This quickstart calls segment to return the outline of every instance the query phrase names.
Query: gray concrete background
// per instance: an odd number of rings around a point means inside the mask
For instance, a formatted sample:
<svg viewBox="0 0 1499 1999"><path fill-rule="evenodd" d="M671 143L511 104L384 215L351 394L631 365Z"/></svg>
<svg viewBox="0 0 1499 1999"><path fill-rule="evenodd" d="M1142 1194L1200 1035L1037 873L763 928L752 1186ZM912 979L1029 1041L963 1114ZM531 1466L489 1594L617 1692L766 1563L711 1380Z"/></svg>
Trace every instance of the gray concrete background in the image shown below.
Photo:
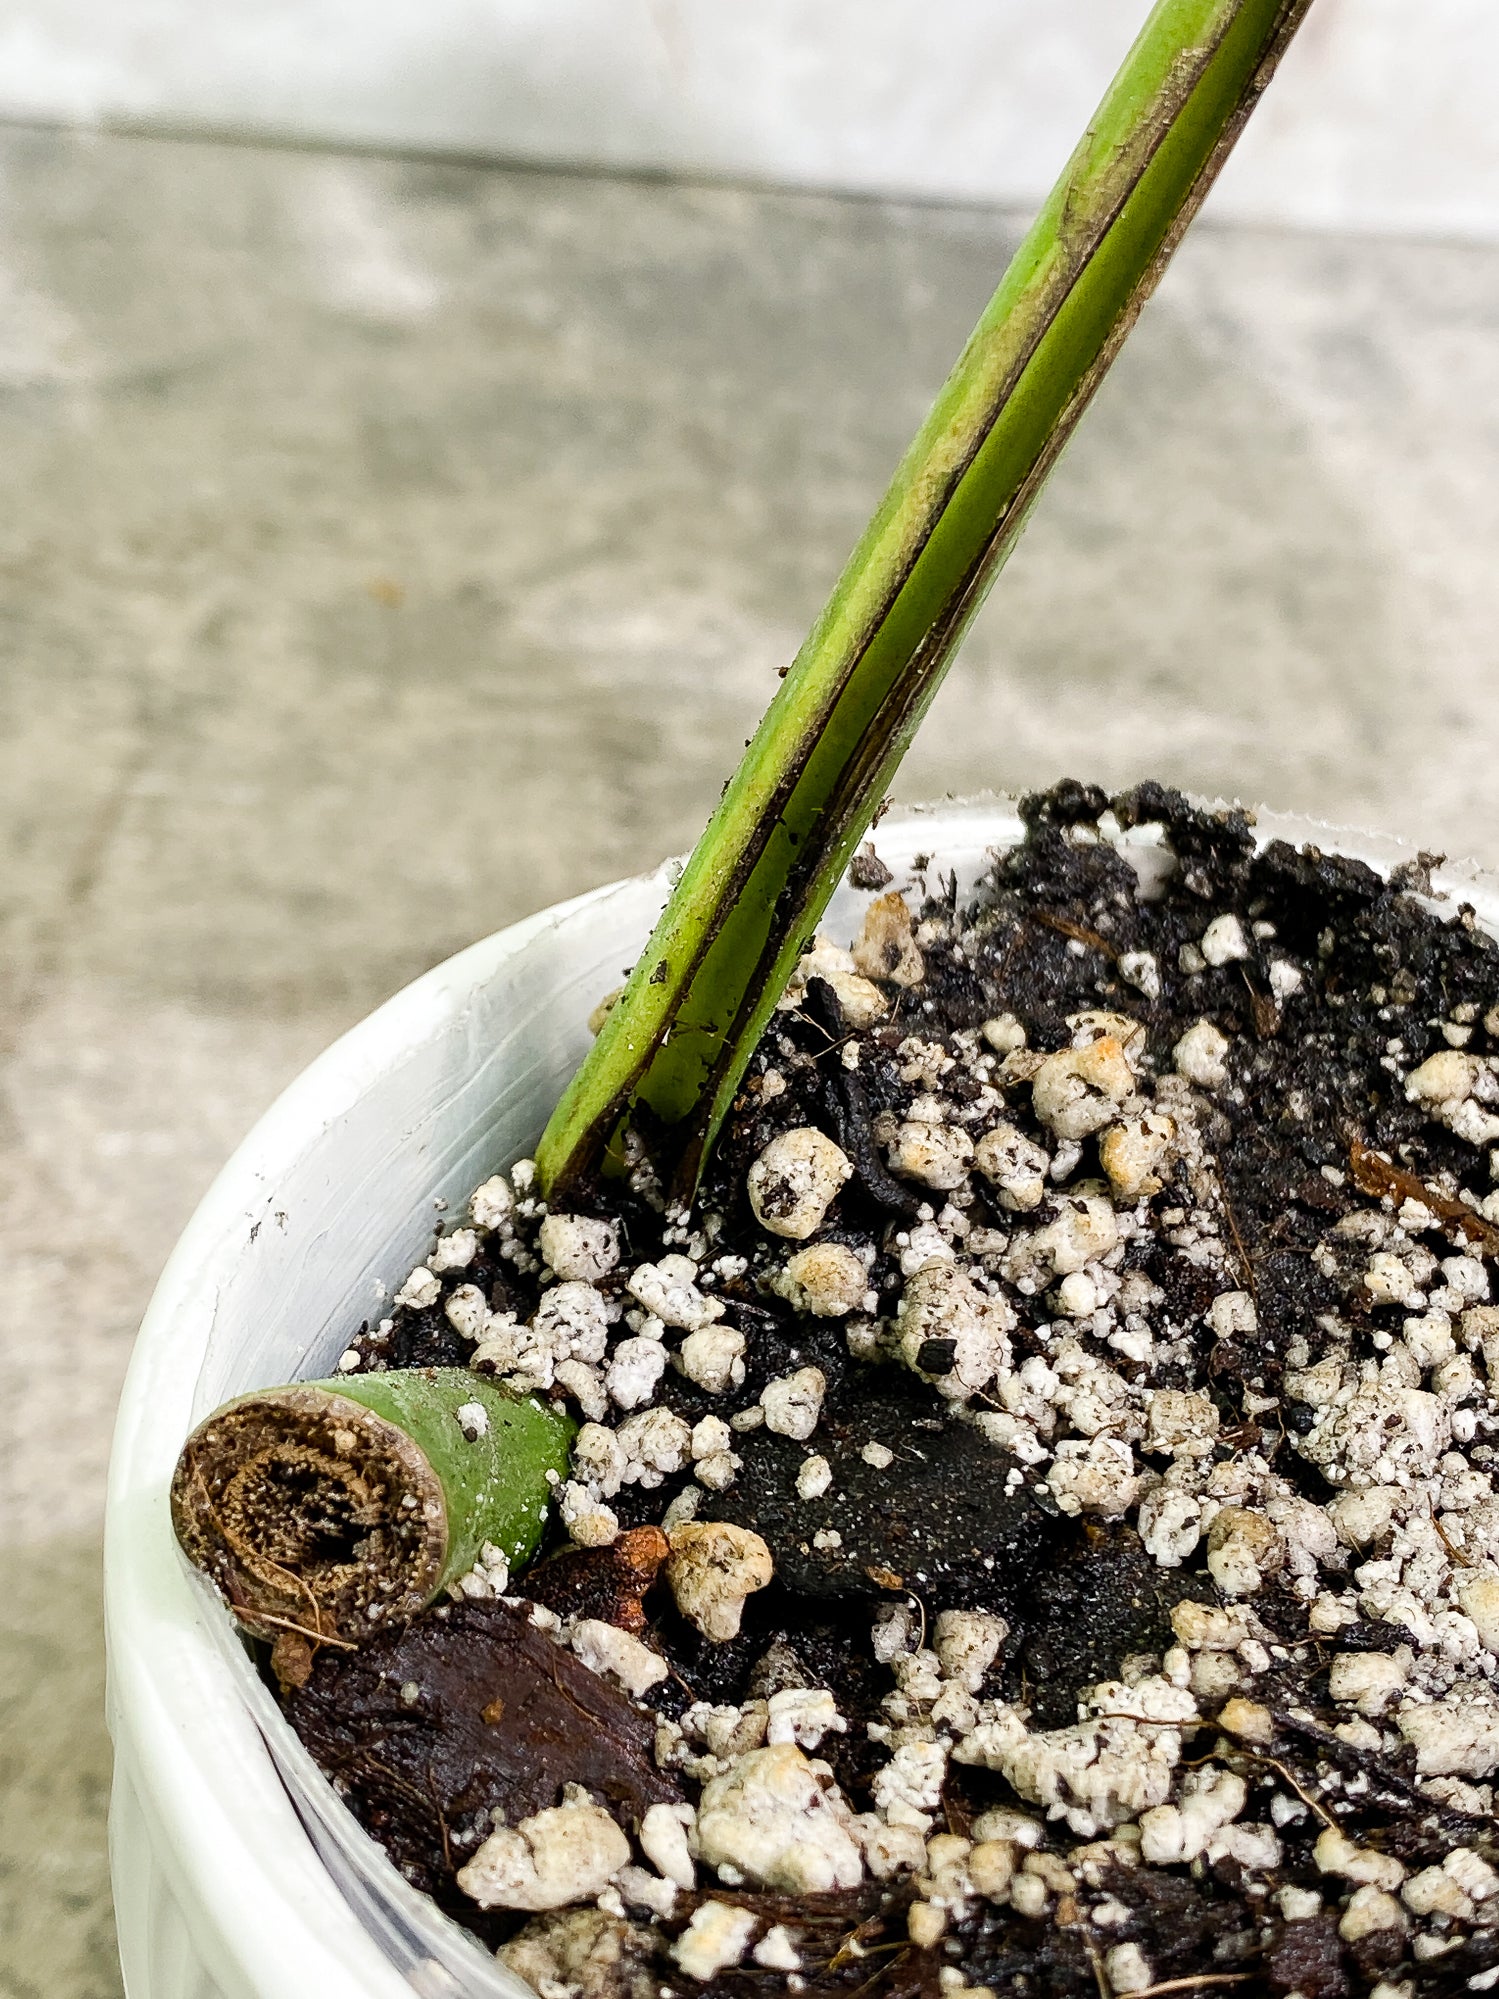
<svg viewBox="0 0 1499 1999"><path fill-rule="evenodd" d="M0 1409L0 1983L5 1999L110 1999L116 1992L102 1836L107 1781L95 1573L109 1420L133 1331L163 1256L216 1166L285 1080L392 989L480 932L688 842L1018 234L1013 217L759 193L17 130L0 133ZM901 776L903 796L1043 783L1066 771L1119 783L1143 774L1406 832L1431 845L1499 860L1499 680L1490 661L1499 593L1499 251L1201 229L1193 235L1072 448Z"/></svg>

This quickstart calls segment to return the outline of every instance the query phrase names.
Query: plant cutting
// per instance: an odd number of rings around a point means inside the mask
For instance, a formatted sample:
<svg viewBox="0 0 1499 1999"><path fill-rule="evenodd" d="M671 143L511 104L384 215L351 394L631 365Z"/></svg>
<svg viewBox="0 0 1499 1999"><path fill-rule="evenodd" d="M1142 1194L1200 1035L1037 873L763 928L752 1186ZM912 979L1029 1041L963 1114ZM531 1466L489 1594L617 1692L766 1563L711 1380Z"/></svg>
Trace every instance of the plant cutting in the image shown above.
<svg viewBox="0 0 1499 1999"><path fill-rule="evenodd" d="M398 1865L541 1991L1128 1992L1198 1988L1455 1991L1494 1962L1499 1506L1492 1489L1485 1147L1499 1132L1492 945L1417 899L1422 882L1257 838L1248 820L1146 785L1112 800L1078 784L1024 802L1022 832L967 900L933 868L901 889L871 846L851 870L869 905L850 949L814 934L942 669L1063 443L1300 18L1298 6L1160 6L902 466L531 1161L485 1183L306 1412L290 1390L248 1398L198 1428L178 1481L190 1551L227 1580L263 1570L283 1628L276 1666L292 1725ZM505 1417L526 1446L503 1456L510 1533L481 1534L434 1455L495 1447ZM439 1486L466 1555L394 1559ZM375 1480L351 1402L390 1426ZM522 1525L547 1505L552 1539L527 1569ZM442 1405L436 1430L415 1412L424 1380Z"/></svg>
<svg viewBox="0 0 1499 1999"><path fill-rule="evenodd" d="M983 596L1024 525L1031 504L1273 73L1311 0L1160 0L1009 268L759 727L648 943L542 1136L535 1161L543 1195L556 1200L597 1173L612 1143L644 1145L677 1193L690 1193L756 1043ZM287 1450L303 1449L282 1415ZM295 1562L289 1587L307 1593ZM196 1439L195 1464L212 1447Z"/></svg>
<svg viewBox="0 0 1499 1999"><path fill-rule="evenodd" d="M547 1471L564 1467L575 1426L564 1413L506 1391L466 1369L431 1368L310 1382L242 1398L221 1408L185 1448L172 1489L174 1524L184 1549L214 1580L247 1630L279 1641L283 1666L310 1656L310 1644L355 1644L389 1622L409 1618L482 1558L493 1569L520 1567L542 1540Z"/></svg>

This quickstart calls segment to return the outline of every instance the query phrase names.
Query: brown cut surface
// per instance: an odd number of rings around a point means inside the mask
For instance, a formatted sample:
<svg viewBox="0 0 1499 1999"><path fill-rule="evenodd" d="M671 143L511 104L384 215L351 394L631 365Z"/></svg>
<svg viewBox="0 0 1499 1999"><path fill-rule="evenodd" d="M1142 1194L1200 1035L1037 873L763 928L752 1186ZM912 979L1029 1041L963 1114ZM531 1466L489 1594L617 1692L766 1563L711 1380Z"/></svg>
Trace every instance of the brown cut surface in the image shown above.
<svg viewBox="0 0 1499 1999"><path fill-rule="evenodd" d="M440 1482L420 1449L400 1428L348 1397L309 1387L265 1391L230 1405L201 1424L184 1446L172 1484L173 1522L186 1553L215 1580L244 1624L258 1635L340 1645L363 1639L379 1618L413 1616L436 1590L447 1548L447 1512Z"/></svg>

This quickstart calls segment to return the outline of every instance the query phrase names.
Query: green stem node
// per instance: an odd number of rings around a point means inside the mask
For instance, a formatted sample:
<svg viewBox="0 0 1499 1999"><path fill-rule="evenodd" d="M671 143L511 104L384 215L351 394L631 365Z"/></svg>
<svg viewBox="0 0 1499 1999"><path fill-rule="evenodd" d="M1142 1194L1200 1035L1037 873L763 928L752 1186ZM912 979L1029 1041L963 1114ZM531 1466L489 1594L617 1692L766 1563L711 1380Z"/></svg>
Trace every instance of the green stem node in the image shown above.
<svg viewBox="0 0 1499 1999"><path fill-rule="evenodd" d="M173 1523L186 1554L215 1582L246 1629L263 1638L293 1632L315 1642L357 1643L414 1615L474 1564L486 1542L501 1550L513 1569L526 1562L540 1542L550 1497L549 1472L565 1477L575 1424L534 1398L523 1399L465 1368L435 1368L348 1376L257 1391L225 1404L195 1429L182 1450L172 1485Z"/></svg>

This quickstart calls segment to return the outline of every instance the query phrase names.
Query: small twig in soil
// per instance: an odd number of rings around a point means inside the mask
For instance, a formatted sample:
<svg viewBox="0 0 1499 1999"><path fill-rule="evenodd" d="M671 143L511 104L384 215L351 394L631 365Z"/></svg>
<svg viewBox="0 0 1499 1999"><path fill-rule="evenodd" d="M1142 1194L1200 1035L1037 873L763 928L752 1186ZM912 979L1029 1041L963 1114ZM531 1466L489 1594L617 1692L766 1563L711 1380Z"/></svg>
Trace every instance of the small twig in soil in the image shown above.
<svg viewBox="0 0 1499 1999"><path fill-rule="evenodd" d="M883 1916L877 1915L867 1918L841 1939L836 1949L828 1961L828 1970L838 1971L855 1959L861 1960L880 1951L888 1951L904 1947L902 1942L865 1947L863 1940L865 1934L883 1928Z"/></svg>
<svg viewBox="0 0 1499 1999"><path fill-rule="evenodd" d="M1143 1728L1173 1729L1182 1733L1194 1733L1214 1725L1199 1718L1186 1720L1157 1719L1119 1711L1098 1711L1091 1718L1098 1721L1118 1720L1131 1722Z"/></svg>
<svg viewBox="0 0 1499 1999"><path fill-rule="evenodd" d="M920 1635L915 1649L919 1652L925 1647L929 1620L926 1606L923 1600L913 1592L908 1592L909 1597L916 1605L921 1615Z"/></svg>
<svg viewBox="0 0 1499 1999"><path fill-rule="evenodd" d="M1415 1175L1400 1168L1355 1138L1349 1147L1352 1177L1363 1193L1379 1198L1389 1198L1397 1209L1408 1199L1425 1206L1448 1232L1460 1230L1469 1244L1479 1247L1487 1255L1499 1255L1499 1229L1459 1201L1432 1190Z"/></svg>
<svg viewBox="0 0 1499 1999"><path fill-rule="evenodd" d="M675 1681L691 1699L696 1699L696 1691L677 1669L667 1660L667 1664L669 1677Z"/></svg>
<svg viewBox="0 0 1499 1999"><path fill-rule="evenodd" d="M1278 1759L1247 1750L1243 1753L1272 1768L1314 1814L1330 1829L1338 1830L1338 1822L1335 1816L1313 1795L1304 1788L1289 1768Z"/></svg>
<svg viewBox="0 0 1499 1999"><path fill-rule="evenodd" d="M1220 1205L1227 1222L1244 1283L1252 1298L1258 1303L1257 1279L1252 1259L1248 1255L1238 1223L1236 1214L1221 1175L1215 1173L1214 1177Z"/></svg>
<svg viewBox="0 0 1499 1999"><path fill-rule="evenodd" d="M1351 1768L1398 1799L1416 1815L1432 1820L1450 1836L1492 1838L1489 1821L1474 1815L1438 1805L1380 1755L1346 1743L1314 1721L1299 1721L1290 1713L1274 1710L1272 1716L1276 1729L1314 1745L1319 1753L1335 1766ZM1299 1792L1314 1810L1321 1809Z"/></svg>
<svg viewBox="0 0 1499 1999"><path fill-rule="evenodd" d="M429 1758L426 1772L428 1785L440 1832L445 1865L450 1873L454 1871L448 1824L441 1803L435 1780L431 1759Z"/></svg>
<svg viewBox="0 0 1499 1999"><path fill-rule="evenodd" d="M315 1647L328 1646L351 1652L359 1650L356 1643L336 1638L318 1630L310 1630L293 1620L254 1608L252 1613L256 1620L304 1638Z"/></svg>
<svg viewBox="0 0 1499 1999"><path fill-rule="evenodd" d="M1118 950L1096 931L1056 913L1042 910L1033 912L1033 920L1040 923L1069 938L1082 943L1105 957L1111 962L1117 962Z"/></svg>
<svg viewBox="0 0 1499 1999"><path fill-rule="evenodd" d="M1473 1557L1454 1544L1442 1525L1434 1507L1428 1497L1428 1508L1431 1525L1451 1560L1462 1566L1474 1566Z"/></svg>
<svg viewBox="0 0 1499 1999"><path fill-rule="evenodd" d="M878 1966L870 1978L854 1990L851 1999L860 1999L860 1995L871 1992L885 1975L898 1969L902 1958L896 1957L890 1964ZM906 1954L912 1948L906 1944L894 1944L887 1946L879 1946L879 1950L894 1950Z"/></svg>
<svg viewBox="0 0 1499 1999"><path fill-rule="evenodd" d="M1241 966L1241 973L1249 999L1252 1018L1257 1038L1262 1040L1272 1038L1279 1030L1282 1016L1280 1007L1272 998L1257 991L1246 969Z"/></svg>
<svg viewBox="0 0 1499 1999"><path fill-rule="evenodd" d="M1247 1983L1254 1977L1254 1973L1211 1973L1183 1977L1157 1983L1141 1989L1131 1995L1131 1999L1155 1999L1160 1995L1206 1987Z"/></svg>

